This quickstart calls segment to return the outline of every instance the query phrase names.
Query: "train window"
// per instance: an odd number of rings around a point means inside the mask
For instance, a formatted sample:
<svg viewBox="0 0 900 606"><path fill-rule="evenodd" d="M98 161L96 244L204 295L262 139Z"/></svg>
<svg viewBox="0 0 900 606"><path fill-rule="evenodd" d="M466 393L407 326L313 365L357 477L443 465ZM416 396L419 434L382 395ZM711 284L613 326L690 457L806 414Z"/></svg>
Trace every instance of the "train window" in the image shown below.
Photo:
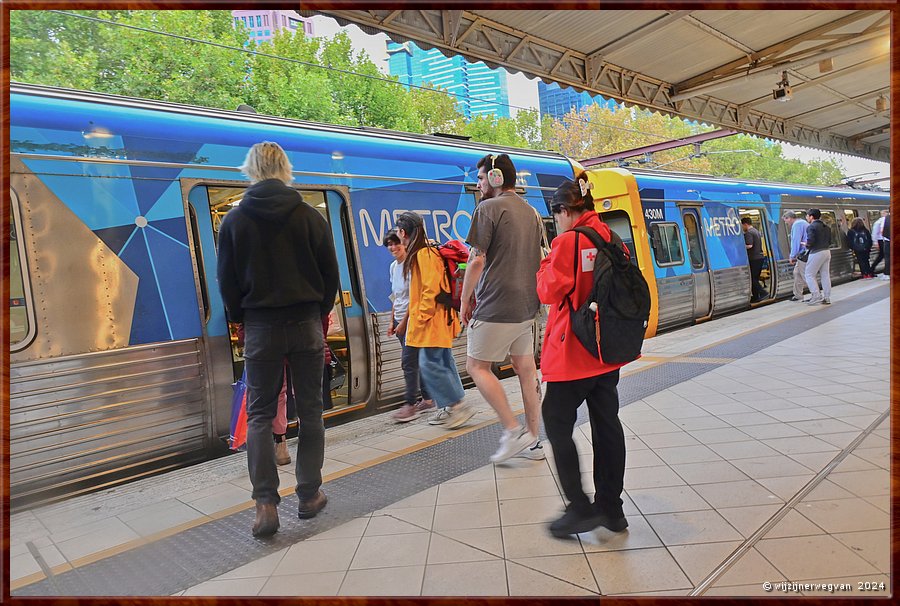
<svg viewBox="0 0 900 606"><path fill-rule="evenodd" d="M858 217L858 212L855 210L844 209L845 226L848 230L852 224L853 220Z"/></svg>
<svg viewBox="0 0 900 606"><path fill-rule="evenodd" d="M831 232L831 243L830 248L833 249L841 248L844 240L838 227L834 211L823 211L821 213L821 219L826 226L828 226Z"/></svg>
<svg viewBox="0 0 900 606"><path fill-rule="evenodd" d="M680 265L684 262L684 258L682 250L680 231L676 223L664 223L658 222L652 224L650 228L650 234L652 246L657 265L661 267L666 266Z"/></svg>
<svg viewBox="0 0 900 606"><path fill-rule="evenodd" d="M601 213L601 218L610 228L614 232L619 236L625 246L628 250L632 264L637 265L637 255L633 237L630 219L627 213L620 210Z"/></svg>
<svg viewBox="0 0 900 606"><path fill-rule="evenodd" d="M870 229L874 226L875 222L881 218L881 212L878 210L867 210L868 220L868 225Z"/></svg>
<svg viewBox="0 0 900 606"><path fill-rule="evenodd" d="M20 237L22 232L18 206L18 199L15 192L11 190L10 219L10 283L9 314L10 352L21 350L31 342L35 332L34 312L25 252L24 243Z"/></svg>
<svg viewBox="0 0 900 606"><path fill-rule="evenodd" d="M702 254L702 247L699 229L693 214L689 213L684 213L684 224L687 238L689 255L692 268L697 269L702 269L704 265Z"/></svg>

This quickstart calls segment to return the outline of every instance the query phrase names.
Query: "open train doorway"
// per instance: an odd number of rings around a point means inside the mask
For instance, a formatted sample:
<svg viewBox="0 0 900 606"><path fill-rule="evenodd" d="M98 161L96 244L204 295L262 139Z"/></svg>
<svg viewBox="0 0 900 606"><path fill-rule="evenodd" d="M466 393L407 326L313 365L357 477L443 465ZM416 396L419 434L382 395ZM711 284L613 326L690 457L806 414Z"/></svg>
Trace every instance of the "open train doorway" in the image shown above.
<svg viewBox="0 0 900 606"><path fill-rule="evenodd" d="M751 293L751 304L758 304L773 299L777 291L775 265L773 239L776 235L770 225L766 217L766 211L762 208L738 208L740 219L750 218L751 227L756 229L760 235L763 260L759 278L762 290L759 300L753 300Z"/></svg>

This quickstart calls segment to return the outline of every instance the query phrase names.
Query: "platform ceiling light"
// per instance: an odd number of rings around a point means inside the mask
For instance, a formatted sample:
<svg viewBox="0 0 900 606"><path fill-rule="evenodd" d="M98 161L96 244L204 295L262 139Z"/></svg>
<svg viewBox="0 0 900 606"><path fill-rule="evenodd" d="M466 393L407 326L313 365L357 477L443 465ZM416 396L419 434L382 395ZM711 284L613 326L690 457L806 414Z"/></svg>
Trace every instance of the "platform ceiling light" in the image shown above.
<svg viewBox="0 0 900 606"><path fill-rule="evenodd" d="M876 97L875 105L876 111L881 112L885 111L887 108L887 98L883 94Z"/></svg>
<svg viewBox="0 0 900 606"><path fill-rule="evenodd" d="M777 83L777 87L773 91L773 96L774 100L784 102L790 101L792 98L792 90L788 78L787 71L782 71L782 79Z"/></svg>
<svg viewBox="0 0 900 606"><path fill-rule="evenodd" d="M818 68L820 73L824 73L832 71L834 67L833 58L829 57L818 62Z"/></svg>

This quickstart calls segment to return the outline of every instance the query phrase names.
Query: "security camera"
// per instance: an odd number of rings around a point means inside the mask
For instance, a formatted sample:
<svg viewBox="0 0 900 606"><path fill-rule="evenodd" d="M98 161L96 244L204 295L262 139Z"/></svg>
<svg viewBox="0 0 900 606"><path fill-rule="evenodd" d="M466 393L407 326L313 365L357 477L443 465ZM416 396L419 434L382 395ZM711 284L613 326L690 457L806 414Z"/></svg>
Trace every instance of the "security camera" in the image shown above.
<svg viewBox="0 0 900 606"><path fill-rule="evenodd" d="M792 100L792 89L789 82L787 71L782 71L782 79L777 84L778 88L773 90L773 99L777 101L786 102Z"/></svg>
<svg viewBox="0 0 900 606"><path fill-rule="evenodd" d="M773 99L777 101L786 102L792 100L792 88L789 86L783 86L773 90Z"/></svg>

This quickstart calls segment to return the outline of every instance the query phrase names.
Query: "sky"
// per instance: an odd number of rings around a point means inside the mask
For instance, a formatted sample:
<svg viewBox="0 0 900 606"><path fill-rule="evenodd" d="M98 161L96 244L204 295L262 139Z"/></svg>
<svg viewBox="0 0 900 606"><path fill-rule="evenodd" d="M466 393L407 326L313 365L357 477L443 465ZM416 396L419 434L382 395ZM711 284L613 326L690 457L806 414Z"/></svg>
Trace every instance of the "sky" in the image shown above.
<svg viewBox="0 0 900 606"><path fill-rule="evenodd" d="M312 18L315 37L330 37L339 31L346 31L350 37L354 50L365 51L382 72L388 73L386 46L388 37L382 33L371 35L365 33L354 25L341 28L333 18L317 15ZM861 177L861 180L890 176L890 164L852 156L822 151L782 142L783 156L789 159L798 159L805 162L817 159L834 159L844 166L844 177L854 176L868 173L876 173ZM520 109L537 109L539 105L537 89L537 79L530 79L520 73L508 73L507 81L512 116ZM886 189L890 186L887 180L880 184Z"/></svg>

